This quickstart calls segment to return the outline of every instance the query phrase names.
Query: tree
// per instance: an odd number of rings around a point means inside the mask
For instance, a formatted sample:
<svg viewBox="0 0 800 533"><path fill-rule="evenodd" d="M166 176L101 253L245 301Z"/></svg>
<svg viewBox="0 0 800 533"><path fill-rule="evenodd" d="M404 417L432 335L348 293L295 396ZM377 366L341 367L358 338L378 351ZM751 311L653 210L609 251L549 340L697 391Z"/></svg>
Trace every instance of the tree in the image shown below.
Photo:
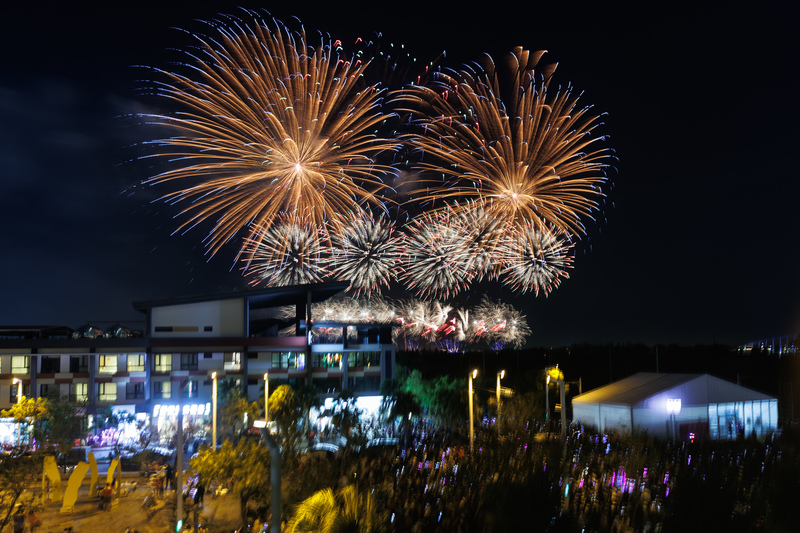
<svg viewBox="0 0 800 533"><path fill-rule="evenodd" d="M84 418L80 415L84 412L85 402L71 402L68 396L55 396L48 397L45 404L46 408L43 416L42 429L42 438L45 443L55 447L65 469L68 453L73 449L75 440L79 439L83 436L84 428Z"/></svg>
<svg viewBox="0 0 800 533"><path fill-rule="evenodd" d="M247 427L244 423L245 415L247 415L247 419L251 421L257 419L259 415L259 406L258 402L248 402L247 398L239 389L226 387L225 391L219 395L218 403L219 425L219 434L223 440L229 438L235 443L239 441Z"/></svg>
<svg viewBox="0 0 800 533"><path fill-rule="evenodd" d="M248 503L254 500L262 501L263 498L268 498L270 493L270 455L268 449L253 438L242 438L235 445L226 440L216 452L210 447L205 447L201 449L197 456L190 461L191 468L198 474L203 483L207 485L213 481L228 485L231 491L239 497L242 521L246 521Z"/></svg>
<svg viewBox="0 0 800 533"><path fill-rule="evenodd" d="M351 485L341 489L336 495L330 488L319 491L298 505L294 515L287 527L288 533L380 533L386 530L385 512L380 511L376 502L369 493L359 494L356 486Z"/></svg>
<svg viewBox="0 0 800 533"><path fill-rule="evenodd" d="M25 491L34 486L42 474L43 466L43 455L36 453L31 455L22 453L17 449L14 453L0 456L0 517L0 531L5 529L12 517L12 512Z"/></svg>
<svg viewBox="0 0 800 533"><path fill-rule="evenodd" d="M276 439L282 448L282 457L293 461L297 453L302 436L302 427L301 423L303 411L303 407L293 389L288 385L284 384L277 387L269 397L269 410L270 420L275 422L277 429Z"/></svg>
<svg viewBox="0 0 800 533"><path fill-rule="evenodd" d="M23 397L20 401L14 404L10 409L0 411L0 415L4 417L13 417L16 423L21 425L25 424L29 426L31 436L35 439L42 440L41 426L47 412L47 400L44 398L31 398Z"/></svg>

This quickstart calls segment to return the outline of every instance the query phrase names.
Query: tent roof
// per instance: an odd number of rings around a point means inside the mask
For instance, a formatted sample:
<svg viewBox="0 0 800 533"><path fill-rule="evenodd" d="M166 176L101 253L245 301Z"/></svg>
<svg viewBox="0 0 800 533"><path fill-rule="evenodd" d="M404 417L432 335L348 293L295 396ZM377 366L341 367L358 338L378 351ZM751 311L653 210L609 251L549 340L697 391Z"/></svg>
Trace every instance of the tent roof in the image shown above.
<svg viewBox="0 0 800 533"><path fill-rule="evenodd" d="M775 397L705 374L680 374L646 373L635 374L621 380L593 390L573 398L573 403L600 403L632 406L643 402L650 398L671 390L681 389L678 397L683 397L686 405L756 400L769 400Z"/></svg>

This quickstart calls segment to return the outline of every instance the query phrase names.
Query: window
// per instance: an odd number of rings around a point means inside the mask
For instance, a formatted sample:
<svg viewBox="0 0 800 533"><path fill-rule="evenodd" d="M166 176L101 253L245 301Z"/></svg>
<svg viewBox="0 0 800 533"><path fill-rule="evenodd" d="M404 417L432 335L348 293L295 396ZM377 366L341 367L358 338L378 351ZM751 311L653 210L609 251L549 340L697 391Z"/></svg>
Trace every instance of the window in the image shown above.
<svg viewBox="0 0 800 533"><path fill-rule="evenodd" d="M323 393L331 394L332 393L341 392L342 387L341 384L341 378L332 378L313 378L312 383L313 386Z"/></svg>
<svg viewBox="0 0 800 533"><path fill-rule="evenodd" d="M198 370L198 353L181 353L181 370Z"/></svg>
<svg viewBox="0 0 800 533"><path fill-rule="evenodd" d="M88 356L82 355L84 356L70 356L70 364L69 371L72 373L88 373L89 369Z"/></svg>
<svg viewBox="0 0 800 533"><path fill-rule="evenodd" d="M156 399L167 399L171 398L171 381L157 381L153 383L153 397Z"/></svg>
<svg viewBox="0 0 800 533"><path fill-rule="evenodd" d="M10 388L10 402L15 403L18 401L17 392L18 394L19 384L13 384ZM30 385L23 385L22 390L22 395L27 398L30 394Z"/></svg>
<svg viewBox="0 0 800 533"><path fill-rule="evenodd" d="M342 353L315 353L313 356L314 368L342 368Z"/></svg>
<svg viewBox="0 0 800 533"><path fill-rule="evenodd" d="M351 352L347 354L348 358L348 367L365 367L376 366L379 364L380 352Z"/></svg>
<svg viewBox="0 0 800 533"><path fill-rule="evenodd" d="M172 354L156 354L153 356L154 366L153 371L158 372L170 372L172 367Z"/></svg>
<svg viewBox="0 0 800 533"><path fill-rule="evenodd" d="M145 371L145 354L128 354L127 359L127 368L128 372L141 372Z"/></svg>
<svg viewBox="0 0 800 533"><path fill-rule="evenodd" d="M41 373L46 374L54 374L60 372L60 356L41 356Z"/></svg>
<svg viewBox="0 0 800 533"><path fill-rule="evenodd" d="M145 383L126 383L126 399L129 400L141 399L145 399Z"/></svg>
<svg viewBox="0 0 800 533"><path fill-rule="evenodd" d="M188 399L194 398L198 398L199 393L198 386L198 382L194 380L189 380L186 386L183 391L183 398ZM191 355L190 353L186 355Z"/></svg>
<svg viewBox="0 0 800 533"><path fill-rule="evenodd" d="M59 386L55 384L40 384L40 397L43 398L58 397L59 393Z"/></svg>
<svg viewBox="0 0 800 533"><path fill-rule="evenodd" d="M29 356L12 356L12 363L11 374L29 374Z"/></svg>
<svg viewBox="0 0 800 533"><path fill-rule="evenodd" d="M99 372L102 373L112 373L112 374L117 372L117 355L99 355Z"/></svg>
<svg viewBox="0 0 800 533"><path fill-rule="evenodd" d="M111 402L116 401L117 397L117 383L98 383L98 401L105 402Z"/></svg>
<svg viewBox="0 0 800 533"><path fill-rule="evenodd" d="M230 353L224 353L224 370L237 370L237 371L241 369L241 352L234 352Z"/></svg>
<svg viewBox="0 0 800 533"><path fill-rule="evenodd" d="M81 402L88 401L88 383L72 383L70 386L70 401L77 402Z"/></svg>
<svg viewBox="0 0 800 533"><path fill-rule="evenodd" d="M364 377L348 377L347 383L348 387L347 388L354 392L368 392L380 390L380 376L366 376Z"/></svg>

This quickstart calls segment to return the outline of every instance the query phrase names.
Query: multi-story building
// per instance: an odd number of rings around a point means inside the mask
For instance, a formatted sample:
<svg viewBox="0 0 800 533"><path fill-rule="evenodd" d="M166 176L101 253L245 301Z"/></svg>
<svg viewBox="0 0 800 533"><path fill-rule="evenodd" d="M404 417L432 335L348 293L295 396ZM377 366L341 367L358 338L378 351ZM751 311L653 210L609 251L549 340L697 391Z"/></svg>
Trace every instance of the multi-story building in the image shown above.
<svg viewBox="0 0 800 533"><path fill-rule="evenodd" d="M23 396L40 397L56 394L85 402L89 415L101 407L111 407L148 418L164 416L178 408L178 391L183 387L182 403L196 416L207 417L212 393L212 373L216 372L217 380L230 379L252 401L258 400L264 392L264 378L267 374L271 390L279 384L312 384L325 399L337 396L344 388L358 395L377 395L382 381L394 378L395 352L389 323L314 322L311 306L342 292L349 285L345 281L135 303L133 307L145 315L142 331L115 326L104 331L88 325L75 330L65 327L0 327L0 407L9 408L16 400L21 379ZM338 336L315 334L322 329L340 331Z"/></svg>

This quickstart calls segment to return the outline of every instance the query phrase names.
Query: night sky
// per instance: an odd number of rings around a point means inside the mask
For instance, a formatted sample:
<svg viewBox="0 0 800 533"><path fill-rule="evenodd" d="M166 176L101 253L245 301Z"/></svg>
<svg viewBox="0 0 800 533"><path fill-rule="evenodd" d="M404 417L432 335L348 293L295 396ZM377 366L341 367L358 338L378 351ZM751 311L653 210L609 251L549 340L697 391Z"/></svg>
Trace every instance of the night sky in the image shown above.
<svg viewBox="0 0 800 533"><path fill-rule="evenodd" d="M534 333L529 343L539 346L616 342L700 344L734 344L800 332L800 189L796 161L800 137L797 14L767 2L727 3L717 9L674 2L624 9L595 4L550 2L520 10L517 2L490 2L471 9L465 1L442 8L429 1L361 4L329 2L313 9L309 3L239 3L268 9L278 19L295 28L297 16L311 36L321 30L346 43L381 32L385 41L401 43L423 63L446 51L445 66L457 67L486 53L498 59L514 46L548 50L547 59L560 63L554 80L583 92L581 102L607 114L602 129L618 158L601 216L578 246L572 276L547 298L513 294L497 285L488 286L492 294L525 311ZM0 8L2 58L0 77L0 325L107 325L114 321L140 328L131 302L247 288L231 252L205 257L201 230L173 236L175 208L156 202L154 193L135 186L153 171L136 159L138 143L155 135L125 117L151 109L139 90L147 84L148 72L134 65L167 67L165 50L183 41L176 28L200 29L196 21L235 11L234 4L164 0L160 2L110 2L95 8L17 2ZM472 291L476 304L484 286Z"/></svg>

